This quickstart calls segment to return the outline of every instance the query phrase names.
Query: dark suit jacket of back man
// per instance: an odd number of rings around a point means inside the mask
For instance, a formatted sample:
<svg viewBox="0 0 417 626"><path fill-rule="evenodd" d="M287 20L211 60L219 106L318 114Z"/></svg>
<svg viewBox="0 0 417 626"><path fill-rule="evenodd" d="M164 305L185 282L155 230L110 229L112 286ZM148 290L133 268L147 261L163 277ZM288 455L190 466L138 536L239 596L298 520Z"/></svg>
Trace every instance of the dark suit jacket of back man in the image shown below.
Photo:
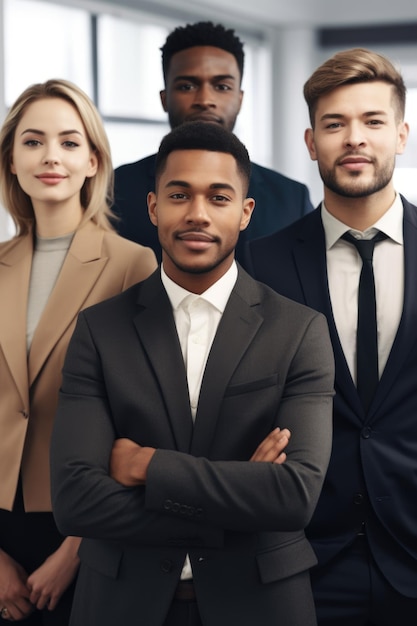
<svg viewBox="0 0 417 626"><path fill-rule="evenodd" d="M81 564L71 626L138 626L161 626L170 606L187 552L190 556L199 608L205 626L242 626L292 624L301 626L316 624L307 570L315 563L315 556L303 533L318 499L330 453L334 363L325 317L275 294L241 270L222 317L206 366L194 428L192 423L185 370L170 303L158 271L120 297L112 299L81 314L65 361L63 382L52 445L52 474L54 511L59 528L65 533L84 536L80 551ZM158 448L148 468L146 487L124 488L108 476L109 455L115 437L128 437L143 445ZM292 431L285 464L247 462L261 441L277 424ZM290 605L292 616L286 621Z"/></svg>
<svg viewBox="0 0 417 626"><path fill-rule="evenodd" d="M253 163L248 196L255 198L256 204L248 228L241 232L236 250L236 259L244 266L244 246L246 241L270 234L292 223L313 209L306 186L282 175L275 171ZM155 191L155 165L156 155L154 154L136 162L118 167L115 171L115 203L113 210L121 219L114 224L121 236L153 248L159 262L161 259L161 252L156 227L149 221L147 206L147 195L149 191Z"/></svg>
<svg viewBox="0 0 417 626"><path fill-rule="evenodd" d="M417 208L402 198L404 210L405 290L403 312L400 325L372 405L365 415L343 353L333 318L327 280L325 238L319 209L276 235L251 242L248 255L253 275L285 296L305 304L327 315L336 363L333 451L321 497L307 533L322 565L352 541L362 522L366 521L369 543L375 559L388 581L403 595L417 598L417 322Z"/></svg>

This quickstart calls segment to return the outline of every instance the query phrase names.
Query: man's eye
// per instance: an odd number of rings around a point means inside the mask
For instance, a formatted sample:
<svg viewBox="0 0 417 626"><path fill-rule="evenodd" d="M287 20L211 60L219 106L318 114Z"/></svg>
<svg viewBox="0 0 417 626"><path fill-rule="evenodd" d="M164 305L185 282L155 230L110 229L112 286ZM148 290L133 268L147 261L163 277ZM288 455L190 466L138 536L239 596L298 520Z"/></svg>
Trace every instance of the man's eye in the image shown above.
<svg viewBox="0 0 417 626"><path fill-rule="evenodd" d="M190 91L194 89L195 87L193 84L189 83L183 83L185 84L181 84L177 85L176 89L180 91Z"/></svg>

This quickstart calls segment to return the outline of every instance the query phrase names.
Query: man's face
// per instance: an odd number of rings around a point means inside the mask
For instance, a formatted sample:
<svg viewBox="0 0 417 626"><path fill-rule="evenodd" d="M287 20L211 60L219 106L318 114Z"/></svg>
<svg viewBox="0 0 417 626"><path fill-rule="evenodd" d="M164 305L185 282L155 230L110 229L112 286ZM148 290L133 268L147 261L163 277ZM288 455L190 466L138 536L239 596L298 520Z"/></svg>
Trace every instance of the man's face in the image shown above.
<svg viewBox="0 0 417 626"><path fill-rule="evenodd" d="M240 110L243 93L240 88L240 74L236 59L232 54L216 47L208 46L197 46L175 53L171 60L166 80L166 89L161 92L161 100L164 110L168 113L171 129L176 127L187 121L205 121L219 123L228 130L233 130L237 116Z"/></svg>
<svg viewBox="0 0 417 626"><path fill-rule="evenodd" d="M148 195L149 216L153 224L157 226L159 238L163 252L162 257L165 271L174 282L195 293L202 293L221 277L231 265L234 257L234 250L240 231L246 228L249 222L255 201L245 198L245 185L233 155L202 150L179 150L171 153L168 157L165 168L157 182L157 191Z"/></svg>
<svg viewBox="0 0 417 626"><path fill-rule="evenodd" d="M381 81L341 86L319 99L315 117L315 129L307 129L305 137L311 158L318 161L319 171L327 192L349 198L367 197L392 185L392 179L395 163L395 156L402 153L405 147L408 131L407 125L399 120L395 110L392 87Z"/></svg>

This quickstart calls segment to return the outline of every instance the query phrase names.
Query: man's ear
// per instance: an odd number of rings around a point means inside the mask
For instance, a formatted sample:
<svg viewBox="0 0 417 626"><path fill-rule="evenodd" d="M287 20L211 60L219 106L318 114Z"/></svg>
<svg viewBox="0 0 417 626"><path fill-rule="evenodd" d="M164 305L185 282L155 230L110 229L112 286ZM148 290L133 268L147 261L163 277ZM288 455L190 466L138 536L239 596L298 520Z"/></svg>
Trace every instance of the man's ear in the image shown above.
<svg viewBox="0 0 417 626"><path fill-rule="evenodd" d="M160 91L160 98L161 102L164 112L169 112L167 111L166 98L166 91L165 89Z"/></svg>
<svg viewBox="0 0 417 626"><path fill-rule="evenodd" d="M244 95L244 91L241 89L240 88L240 93L239 108L238 112L240 113L241 108L243 100Z"/></svg>
<svg viewBox="0 0 417 626"><path fill-rule="evenodd" d="M317 159L317 155L315 147L314 136L314 132L312 128L307 128L305 131L304 137L306 145L310 155L311 160L316 161Z"/></svg>
<svg viewBox="0 0 417 626"><path fill-rule="evenodd" d="M147 197L148 211L149 218L153 225L157 226L157 201L155 192L149 192Z"/></svg>
<svg viewBox="0 0 417 626"><path fill-rule="evenodd" d="M409 127L408 123L404 122L400 122L398 132L397 149L396 154L400 155L404 152L407 142L409 134Z"/></svg>
<svg viewBox="0 0 417 626"><path fill-rule="evenodd" d="M240 232L246 229L250 221L253 211L255 207L255 200L252 198L246 198L243 203L243 209L240 227Z"/></svg>

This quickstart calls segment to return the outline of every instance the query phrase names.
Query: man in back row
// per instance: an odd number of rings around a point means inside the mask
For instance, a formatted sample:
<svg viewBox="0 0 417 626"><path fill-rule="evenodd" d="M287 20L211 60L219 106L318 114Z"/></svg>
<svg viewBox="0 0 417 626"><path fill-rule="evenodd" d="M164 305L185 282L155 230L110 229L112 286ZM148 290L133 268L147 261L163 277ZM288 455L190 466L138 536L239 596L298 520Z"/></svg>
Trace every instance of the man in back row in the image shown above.
<svg viewBox="0 0 417 626"><path fill-rule="evenodd" d="M174 128L187 121L202 121L220 124L228 130L233 129L242 104L243 92L241 88L244 63L243 44L232 31L206 21L176 28L168 37L162 49L162 60L165 89L160 93L163 109L168 113L170 126ZM237 261L244 262L243 250L245 241L272 233L288 225L313 209L307 187L274 171L253 163L248 196L255 198L256 208L248 228L241 233L236 250ZM122 236L152 248L160 261L161 251L156 229L148 219L147 204L147 193L155 190L155 169L156 153L137 162L121 166L115 170L115 212L121 217L116 227Z"/></svg>

